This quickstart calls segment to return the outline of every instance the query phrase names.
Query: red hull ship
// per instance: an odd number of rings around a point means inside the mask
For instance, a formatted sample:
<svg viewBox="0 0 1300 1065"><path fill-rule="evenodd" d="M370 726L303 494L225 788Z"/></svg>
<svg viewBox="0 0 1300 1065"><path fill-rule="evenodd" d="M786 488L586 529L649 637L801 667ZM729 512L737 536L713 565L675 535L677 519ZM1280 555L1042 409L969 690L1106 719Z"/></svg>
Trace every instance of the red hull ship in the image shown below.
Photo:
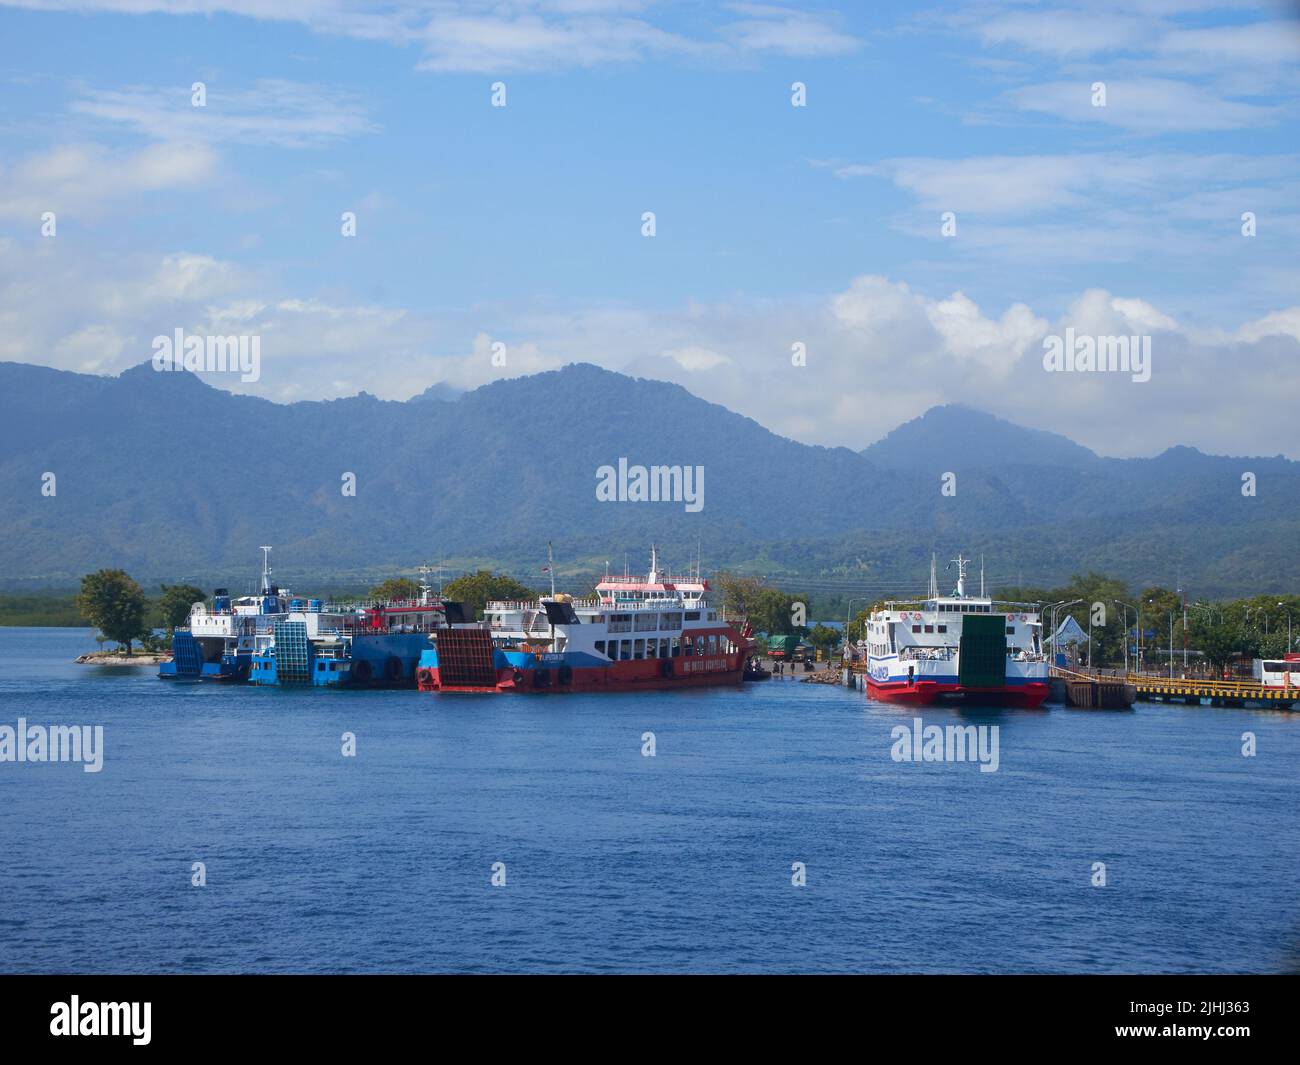
<svg viewBox="0 0 1300 1065"><path fill-rule="evenodd" d="M728 620L721 608L708 604L709 583L697 574L679 577L658 573L654 550L647 576L607 576L597 585L595 598L580 600L556 593L533 602L488 602L485 622L441 628L434 637L435 646L422 655L416 675L420 691L519 693L654 690L739 684L754 650L750 630L742 621Z"/></svg>
<svg viewBox="0 0 1300 1065"><path fill-rule="evenodd" d="M939 595L936 568L932 561L929 596L914 602L889 602L871 613L865 634L868 667L866 692L871 699L912 706L925 706L951 702L1033 709L1042 705L1049 693L1049 668L1043 645L1041 616L1034 605L998 602L984 595L982 571L980 595L967 595L965 585L967 560L960 556L951 563L958 571L957 587L951 595Z"/></svg>

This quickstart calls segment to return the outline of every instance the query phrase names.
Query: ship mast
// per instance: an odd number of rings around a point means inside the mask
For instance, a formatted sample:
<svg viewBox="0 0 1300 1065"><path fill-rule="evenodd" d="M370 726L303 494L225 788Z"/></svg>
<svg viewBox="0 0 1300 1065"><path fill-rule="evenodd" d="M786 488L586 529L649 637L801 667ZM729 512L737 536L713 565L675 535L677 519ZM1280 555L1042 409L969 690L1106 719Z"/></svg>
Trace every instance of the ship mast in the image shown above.
<svg viewBox="0 0 1300 1065"><path fill-rule="evenodd" d="M420 600L421 604L429 604L432 592L428 579L429 574L433 572L433 568L426 562L417 568L420 575Z"/></svg>
<svg viewBox="0 0 1300 1065"><path fill-rule="evenodd" d="M259 548L264 553L263 567L261 579L261 593L269 596L271 587L270 582L271 569L269 565L269 554L272 549L271 546L264 545Z"/></svg>
<svg viewBox="0 0 1300 1065"><path fill-rule="evenodd" d="M966 570L969 560L965 559L959 552L958 558L950 561L949 566L956 565L958 570L958 580L956 592L956 598L964 598L965 594L964 585Z"/></svg>
<svg viewBox="0 0 1300 1065"><path fill-rule="evenodd" d="M548 541L548 570L550 574L551 590L551 598L553 599L556 593L555 586L555 576L553 562L552 542Z"/></svg>
<svg viewBox="0 0 1300 1065"><path fill-rule="evenodd" d="M937 574L937 559L936 555L933 551L932 554L929 594L930 599L937 599L938 595Z"/></svg>

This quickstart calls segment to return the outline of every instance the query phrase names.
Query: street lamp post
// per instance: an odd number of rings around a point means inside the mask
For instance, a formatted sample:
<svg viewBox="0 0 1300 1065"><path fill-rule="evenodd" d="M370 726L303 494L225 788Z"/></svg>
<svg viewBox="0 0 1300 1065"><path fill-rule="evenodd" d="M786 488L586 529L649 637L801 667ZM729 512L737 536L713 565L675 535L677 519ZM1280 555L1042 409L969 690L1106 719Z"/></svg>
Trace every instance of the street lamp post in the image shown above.
<svg viewBox="0 0 1300 1065"><path fill-rule="evenodd" d="M1052 652L1054 658L1058 649L1055 643L1055 637L1057 630L1057 612L1060 608L1072 606L1082 602L1082 598L1071 601L1063 601L1050 605L1050 609L1052 621Z"/></svg>
<svg viewBox="0 0 1300 1065"><path fill-rule="evenodd" d="M1123 640L1124 664L1125 676L1128 672L1127 615L1127 609L1134 608L1140 634L1140 611L1137 607L1119 600L1111 600L1116 605L1120 605L1122 609L1123 614L1124 636ZM1140 671L1140 662L1137 669Z"/></svg>
<svg viewBox="0 0 1300 1065"><path fill-rule="evenodd" d="M856 601L869 601L870 597L865 596L849 597L846 609L846 618L842 654L848 652L849 646L849 629L852 604Z"/></svg>
<svg viewBox="0 0 1300 1065"><path fill-rule="evenodd" d="M1171 611L1169 617L1169 678L1172 680L1174 676L1174 620L1176 615L1176 611Z"/></svg>

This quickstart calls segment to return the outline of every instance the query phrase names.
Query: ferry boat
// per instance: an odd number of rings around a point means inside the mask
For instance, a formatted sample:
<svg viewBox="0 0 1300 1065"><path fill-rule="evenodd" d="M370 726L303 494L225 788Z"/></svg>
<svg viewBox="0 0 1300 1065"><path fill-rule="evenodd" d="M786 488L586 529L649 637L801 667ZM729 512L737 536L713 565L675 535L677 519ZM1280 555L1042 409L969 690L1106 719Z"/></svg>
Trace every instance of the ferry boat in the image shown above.
<svg viewBox="0 0 1300 1065"><path fill-rule="evenodd" d="M421 654L429 647L430 635L451 619L462 621L458 605L434 596L423 573L417 599L398 600L348 609L325 606L318 600L293 600L286 614L269 619L270 624L255 633L249 678L256 685L306 685L330 687L414 687Z"/></svg>
<svg viewBox="0 0 1300 1065"><path fill-rule="evenodd" d="M953 595L939 596L933 558L929 595L921 601L891 602L870 614L867 630L867 694L872 699L916 706L950 702L1033 708L1041 705L1049 693L1049 663L1043 649L1042 622L1035 606L997 602L984 595L982 571L980 595L968 596L964 588L969 561L960 555L949 564L957 567L957 585Z"/></svg>
<svg viewBox="0 0 1300 1065"><path fill-rule="evenodd" d="M754 649L751 631L743 620L727 618L723 610L709 602L710 585L697 573L679 576L658 572L657 551L653 547L648 575L604 576L589 600L555 593L552 567L552 593L535 601L489 601L484 622L455 624L440 629L419 661L418 686L422 691L516 693L647 690L739 684Z"/></svg>
<svg viewBox="0 0 1300 1065"><path fill-rule="evenodd" d="M288 590L279 588L270 582L269 546L264 546L260 594L232 598L226 588L216 588L210 607L206 602L196 602L191 609L188 626L177 628L172 637L172 658L160 664L158 675L161 679L245 682L250 676L257 632L265 631L277 620L286 618L294 602ZM319 599L304 602L319 605Z"/></svg>
<svg viewBox="0 0 1300 1065"><path fill-rule="evenodd" d="M173 633L171 660L159 664L160 679L244 682L267 685L414 687L418 659L429 644L429 632L447 623L448 615L460 621L459 607L434 596L423 568L419 595L415 600L390 601L365 607L343 608L327 605L322 599L298 597L271 583L270 546L264 546L260 594L232 598L226 589L216 589L211 606L201 601L192 607L188 625Z"/></svg>

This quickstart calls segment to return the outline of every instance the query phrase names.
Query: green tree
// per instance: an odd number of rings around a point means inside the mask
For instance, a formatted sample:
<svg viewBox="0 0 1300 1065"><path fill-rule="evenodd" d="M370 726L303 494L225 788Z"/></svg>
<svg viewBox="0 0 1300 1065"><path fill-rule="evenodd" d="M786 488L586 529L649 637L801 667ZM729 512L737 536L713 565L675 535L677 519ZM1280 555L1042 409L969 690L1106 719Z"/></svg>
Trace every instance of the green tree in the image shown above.
<svg viewBox="0 0 1300 1065"><path fill-rule="evenodd" d="M145 616L147 601L143 589L124 570L106 569L83 577L77 603L79 611L108 638L125 647L127 655L131 653L133 641L146 634Z"/></svg>
<svg viewBox="0 0 1300 1065"><path fill-rule="evenodd" d="M377 600L414 600L419 598L420 592L419 582L411 578L400 577L386 580L370 589L369 596Z"/></svg>
<svg viewBox="0 0 1300 1065"><path fill-rule="evenodd" d="M475 617L480 617L488 600L529 600L537 598L537 593L509 576L482 569L458 578L445 585L443 594L446 599L463 603L469 609L473 609Z"/></svg>
<svg viewBox="0 0 1300 1065"><path fill-rule="evenodd" d="M828 652L839 644L841 638L840 633L830 627L820 624L814 626L808 636L809 642L819 649Z"/></svg>
<svg viewBox="0 0 1300 1065"><path fill-rule="evenodd" d="M1249 650L1249 645L1253 643L1241 626L1229 622L1217 623L1210 619L1198 617L1191 626L1191 642L1193 647L1200 652L1205 660L1220 670L1239 654Z"/></svg>
<svg viewBox="0 0 1300 1065"><path fill-rule="evenodd" d="M161 626L172 632L178 627L185 624L189 617L193 604L205 599L204 590L189 584L170 585L162 584L161 595L157 604Z"/></svg>
<svg viewBox="0 0 1300 1065"><path fill-rule="evenodd" d="M1272 658L1281 659L1287 650L1287 636L1285 631L1280 631L1257 637L1257 656L1263 658Z"/></svg>
<svg viewBox="0 0 1300 1065"><path fill-rule="evenodd" d="M739 614L746 618L755 631L776 634L807 634L807 626L794 624L794 607L796 603L804 603L803 615L807 617L809 600L807 596L786 593L765 584L761 579L723 572L712 581L715 590L720 596L722 605L730 615Z"/></svg>

